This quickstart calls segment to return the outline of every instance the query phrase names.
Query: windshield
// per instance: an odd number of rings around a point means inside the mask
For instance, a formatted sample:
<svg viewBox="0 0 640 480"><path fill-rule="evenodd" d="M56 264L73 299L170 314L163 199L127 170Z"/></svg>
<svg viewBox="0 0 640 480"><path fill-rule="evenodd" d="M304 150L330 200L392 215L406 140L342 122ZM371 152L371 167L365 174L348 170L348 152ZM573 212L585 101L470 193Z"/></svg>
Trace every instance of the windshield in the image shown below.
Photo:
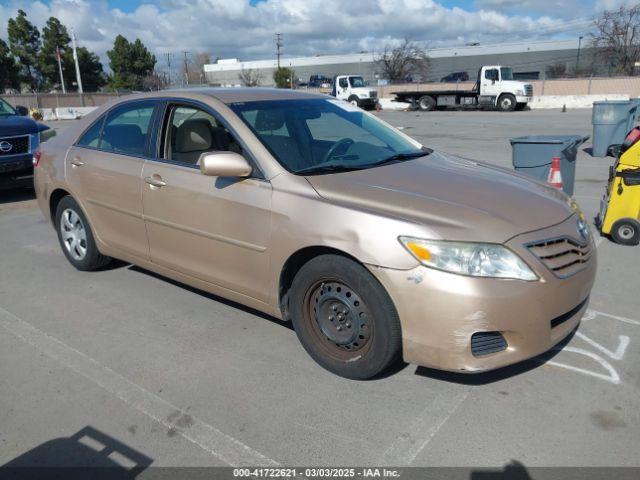
<svg viewBox="0 0 640 480"><path fill-rule="evenodd" d="M0 115L4 116L7 115L16 115L16 111L14 110L12 106L2 99L0 99Z"/></svg>
<svg viewBox="0 0 640 480"><path fill-rule="evenodd" d="M248 126L285 169L296 174L314 174L370 168L389 162L406 160L414 157L427 155L430 151L425 149L418 143L373 116L341 100L319 99L262 101L236 103L228 105Z"/></svg>
<svg viewBox="0 0 640 480"><path fill-rule="evenodd" d="M503 67L499 70L501 70L501 78L503 81L507 80L513 80L513 72L512 68L508 67Z"/></svg>
<svg viewBox="0 0 640 480"><path fill-rule="evenodd" d="M349 80L352 88L366 87L364 80L361 76L352 76L348 78L350 79Z"/></svg>

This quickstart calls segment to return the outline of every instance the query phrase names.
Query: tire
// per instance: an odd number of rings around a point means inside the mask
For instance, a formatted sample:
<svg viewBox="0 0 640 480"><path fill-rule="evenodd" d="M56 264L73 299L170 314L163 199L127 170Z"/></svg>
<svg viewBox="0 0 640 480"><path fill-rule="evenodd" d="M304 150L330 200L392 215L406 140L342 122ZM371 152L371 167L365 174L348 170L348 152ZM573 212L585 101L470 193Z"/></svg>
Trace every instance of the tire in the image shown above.
<svg viewBox="0 0 640 480"><path fill-rule="evenodd" d="M100 253L96 245L90 225L84 213L75 200L70 196L65 196L60 200L55 213L55 226L61 248L67 259L75 268L81 271L92 271L106 266L112 259Z"/></svg>
<svg viewBox="0 0 640 480"><path fill-rule="evenodd" d="M363 267L353 260L337 255L326 254L316 257L303 265L294 278L290 292L291 317L295 331L305 350L319 365L331 372L345 378L363 380L375 377L399 360L401 352L401 328L397 312L389 295L379 282Z"/></svg>
<svg viewBox="0 0 640 480"><path fill-rule="evenodd" d="M357 107L361 107L361 103L360 98L355 95L353 95L348 98L348 102L353 105Z"/></svg>
<svg viewBox="0 0 640 480"><path fill-rule="evenodd" d="M432 96L426 95L424 95L418 99L418 108L422 111L434 111L437 105L436 101Z"/></svg>
<svg viewBox="0 0 640 480"><path fill-rule="evenodd" d="M611 235L614 241L619 244L632 246L640 244L640 222L630 218L617 220L613 225L611 231Z"/></svg>
<svg viewBox="0 0 640 480"><path fill-rule="evenodd" d="M517 103L515 96L511 94L504 94L499 97L497 105L499 110L507 112L508 111L512 111L516 109Z"/></svg>

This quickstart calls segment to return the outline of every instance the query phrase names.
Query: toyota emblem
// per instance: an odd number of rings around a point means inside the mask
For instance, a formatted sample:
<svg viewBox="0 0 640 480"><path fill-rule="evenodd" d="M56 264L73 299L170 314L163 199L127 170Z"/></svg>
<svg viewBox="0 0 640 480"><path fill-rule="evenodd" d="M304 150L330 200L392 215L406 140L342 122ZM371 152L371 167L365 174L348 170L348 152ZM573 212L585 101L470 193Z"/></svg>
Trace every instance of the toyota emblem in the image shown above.
<svg viewBox="0 0 640 480"><path fill-rule="evenodd" d="M0 151L4 153L7 153L11 151L13 147L13 146L10 142L6 141L0 141Z"/></svg>

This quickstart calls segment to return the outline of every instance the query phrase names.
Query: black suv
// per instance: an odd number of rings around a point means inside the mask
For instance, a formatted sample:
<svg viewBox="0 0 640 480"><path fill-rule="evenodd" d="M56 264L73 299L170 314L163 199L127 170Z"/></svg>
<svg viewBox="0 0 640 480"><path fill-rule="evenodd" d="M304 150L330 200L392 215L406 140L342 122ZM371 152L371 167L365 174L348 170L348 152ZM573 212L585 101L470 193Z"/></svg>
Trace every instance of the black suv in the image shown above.
<svg viewBox="0 0 640 480"><path fill-rule="evenodd" d="M0 188L29 187L33 185L33 154L39 146L42 133L50 129L49 127L30 118L25 107L13 107L0 98Z"/></svg>

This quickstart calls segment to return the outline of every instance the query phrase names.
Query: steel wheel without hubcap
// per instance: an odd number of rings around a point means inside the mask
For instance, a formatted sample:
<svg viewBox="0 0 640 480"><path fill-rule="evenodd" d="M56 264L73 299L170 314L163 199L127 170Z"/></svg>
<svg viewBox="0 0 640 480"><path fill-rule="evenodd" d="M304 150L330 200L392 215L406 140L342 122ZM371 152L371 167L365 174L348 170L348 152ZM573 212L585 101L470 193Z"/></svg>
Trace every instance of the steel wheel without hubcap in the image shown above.
<svg viewBox="0 0 640 480"><path fill-rule="evenodd" d="M369 348L373 332L369 319L369 313L366 305L356 292L348 286L338 281L327 281L318 283L309 290L306 301L308 316L313 331L319 339L319 343L325 351L335 358L348 359L361 354Z"/></svg>
<svg viewBox="0 0 640 480"><path fill-rule="evenodd" d="M80 261L84 259L87 253L87 236L85 227L79 215L73 209L65 209L60 218L60 230L64 246L73 259Z"/></svg>

